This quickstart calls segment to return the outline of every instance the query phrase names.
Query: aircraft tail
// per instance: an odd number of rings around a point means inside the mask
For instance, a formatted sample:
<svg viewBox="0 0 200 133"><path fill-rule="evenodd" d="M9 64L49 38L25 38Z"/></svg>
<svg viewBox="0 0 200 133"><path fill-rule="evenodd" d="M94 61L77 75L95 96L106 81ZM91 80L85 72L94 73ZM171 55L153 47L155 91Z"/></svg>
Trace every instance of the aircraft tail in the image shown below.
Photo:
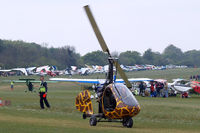
<svg viewBox="0 0 200 133"><path fill-rule="evenodd" d="M76 107L76 109L80 111L81 112L88 114L91 114L89 115L93 114L93 108L90 96L91 96L89 91L87 90L86 90L82 92L77 95L75 103Z"/></svg>

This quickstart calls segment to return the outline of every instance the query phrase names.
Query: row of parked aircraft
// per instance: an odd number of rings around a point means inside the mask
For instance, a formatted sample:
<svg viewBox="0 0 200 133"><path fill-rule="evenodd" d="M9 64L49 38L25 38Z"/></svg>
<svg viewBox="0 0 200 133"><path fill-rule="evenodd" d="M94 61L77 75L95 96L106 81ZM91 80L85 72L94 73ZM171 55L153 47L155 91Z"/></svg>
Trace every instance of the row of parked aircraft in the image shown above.
<svg viewBox="0 0 200 133"><path fill-rule="evenodd" d="M4 70L0 69L0 75L6 76L13 75L27 75L25 76L32 75L49 75L53 77L57 75L73 75L77 74L82 75L87 75L97 73L107 73L109 68L109 65L102 66L94 65L88 66L90 65L85 65L85 67L79 68L76 66L71 66L70 68L63 70L58 70L56 66L52 66L46 65L47 66L34 67L22 68L18 68L8 69ZM168 65L164 66L146 65L138 65L130 66L120 65L121 68L125 71L133 71L152 70L160 70L176 68L187 68L187 66L180 66ZM115 67L114 69L116 70Z"/></svg>
<svg viewBox="0 0 200 133"><path fill-rule="evenodd" d="M109 65L101 66L88 66L87 64L85 68L78 69L76 66L71 66L71 68L66 70L59 71L56 66L50 66L46 65L48 66L35 67L23 68L16 68L4 70L0 70L0 74L3 73L8 73L12 74L12 72L19 72L27 76L30 75L49 75L54 77L57 75L75 75L73 74L87 75L93 73L103 73L108 72ZM188 92L192 89L194 89L195 92L200 94L200 86L199 82L195 81L191 81L184 79L173 79L173 83L168 83L168 88L172 89L175 93L179 93ZM71 82L89 83L96 84L100 84L105 82L105 79L76 79L58 78L54 78L49 80ZM147 86L150 86L149 81L154 81L153 79L142 78L134 79L133 78L128 80L130 80L130 82L136 82L143 81L147 83ZM128 70L127 68L131 68L130 70L132 69L131 66L125 66L121 65L121 68L124 70ZM151 65L146 65L145 67L152 70L153 68L157 68L155 66ZM161 79L154 80L160 82L167 82L167 80ZM122 82L121 80L117 80L117 82Z"/></svg>
<svg viewBox="0 0 200 133"><path fill-rule="evenodd" d="M17 68L2 70L0 70L0 75L4 76L21 75L26 75L24 76L33 75L45 75L56 76L56 70L57 70L56 66L50 66L46 65L48 66L35 67L21 68Z"/></svg>

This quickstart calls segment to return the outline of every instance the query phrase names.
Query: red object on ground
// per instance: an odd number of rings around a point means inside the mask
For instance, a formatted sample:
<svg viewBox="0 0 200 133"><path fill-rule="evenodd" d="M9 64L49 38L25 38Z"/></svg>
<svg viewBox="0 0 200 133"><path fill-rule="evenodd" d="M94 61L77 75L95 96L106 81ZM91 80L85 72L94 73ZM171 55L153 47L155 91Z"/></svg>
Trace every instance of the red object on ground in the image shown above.
<svg viewBox="0 0 200 133"><path fill-rule="evenodd" d="M0 106L3 106L3 101L0 97Z"/></svg>
<svg viewBox="0 0 200 133"><path fill-rule="evenodd" d="M183 98L188 98L188 93L186 92L185 91L182 95Z"/></svg>
<svg viewBox="0 0 200 133"><path fill-rule="evenodd" d="M53 72L49 71L47 71L47 75L52 76L50 77L55 77L57 75Z"/></svg>
<svg viewBox="0 0 200 133"><path fill-rule="evenodd" d="M192 82L191 86L196 93L200 94L200 82L196 81L192 81Z"/></svg>

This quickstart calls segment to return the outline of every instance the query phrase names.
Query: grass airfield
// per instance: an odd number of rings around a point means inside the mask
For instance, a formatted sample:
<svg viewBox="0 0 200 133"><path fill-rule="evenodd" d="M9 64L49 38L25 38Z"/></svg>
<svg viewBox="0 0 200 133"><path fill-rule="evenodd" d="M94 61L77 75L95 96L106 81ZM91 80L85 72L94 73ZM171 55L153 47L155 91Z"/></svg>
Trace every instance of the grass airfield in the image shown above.
<svg viewBox="0 0 200 133"><path fill-rule="evenodd" d="M97 123L97 126L93 127L89 126L89 119L83 120L82 118L82 114L75 109L75 96L81 91L79 85L71 83L49 83L48 99L52 109L41 110L39 106L39 98L38 93L23 92L26 88L25 84L17 83L15 85L14 91L10 91L10 83L0 83L0 96L2 99L11 100L11 106L6 106L0 107L0 133L56 133L72 132L77 133L103 132L114 133L127 133L132 132L145 133L143 132L152 133L169 133L177 133L200 132L200 96L196 95L191 95L191 98L183 99L178 96L176 97L164 98L136 97L141 106L141 112L137 116L133 118L134 122L133 128L130 129L123 127L121 123ZM200 74L200 69L174 69L176 70L151 71L131 72L127 73L128 77L165 78L169 80L173 78L189 78L189 75ZM75 78L104 78L105 76L101 74L97 75L87 76L83 77L75 76ZM21 77L9 77L5 78L1 77L0 80L8 80L9 78L16 79ZM93 101L96 113L97 111L97 103ZM38 79L40 77L32 77ZM35 88L37 85L38 84L34 84Z"/></svg>

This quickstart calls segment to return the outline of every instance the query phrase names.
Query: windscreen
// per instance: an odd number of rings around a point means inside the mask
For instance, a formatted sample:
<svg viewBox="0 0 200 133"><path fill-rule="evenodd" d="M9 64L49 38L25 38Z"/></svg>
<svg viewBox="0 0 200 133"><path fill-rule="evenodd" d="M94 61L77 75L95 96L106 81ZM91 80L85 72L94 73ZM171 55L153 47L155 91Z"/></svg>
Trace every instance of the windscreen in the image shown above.
<svg viewBox="0 0 200 133"><path fill-rule="evenodd" d="M175 85L177 86L190 87L190 82L186 80L180 80L182 81L177 81Z"/></svg>
<svg viewBox="0 0 200 133"><path fill-rule="evenodd" d="M114 90L118 98L120 98L124 103L125 104L131 106L136 106L140 104L138 102L132 93L124 84L118 83L116 84L114 84Z"/></svg>

